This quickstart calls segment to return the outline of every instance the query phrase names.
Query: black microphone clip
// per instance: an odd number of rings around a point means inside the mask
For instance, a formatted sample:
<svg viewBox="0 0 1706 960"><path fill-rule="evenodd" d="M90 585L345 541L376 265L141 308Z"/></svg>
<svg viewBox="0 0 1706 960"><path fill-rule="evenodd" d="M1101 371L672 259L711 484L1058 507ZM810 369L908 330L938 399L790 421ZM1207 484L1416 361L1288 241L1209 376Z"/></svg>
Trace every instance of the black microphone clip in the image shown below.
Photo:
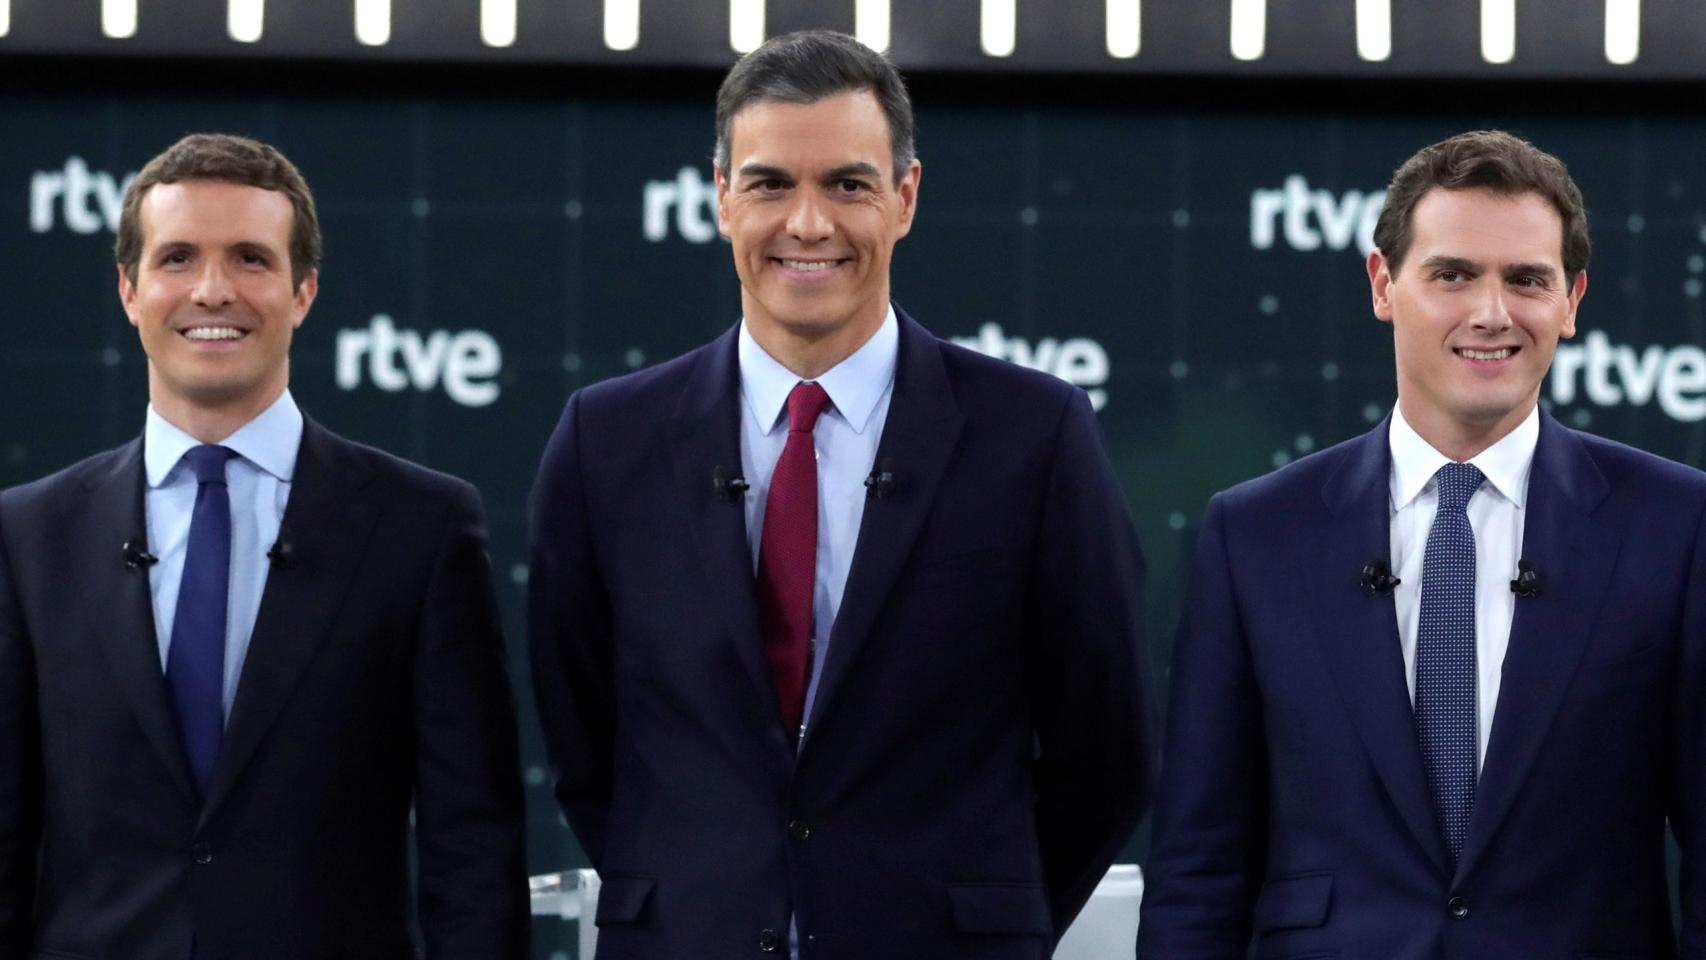
<svg viewBox="0 0 1706 960"><path fill-rule="evenodd" d="M1364 565L1360 570L1359 583L1370 596L1389 596L1402 581L1391 573L1387 561L1377 560Z"/></svg>
<svg viewBox="0 0 1706 960"><path fill-rule="evenodd" d="M897 479L893 471L893 463L892 458L884 457L879 464L867 477L864 482L868 497L883 498L893 494L897 486Z"/></svg>
<svg viewBox="0 0 1706 960"><path fill-rule="evenodd" d="M289 563L293 558L293 545L288 541L281 538L275 542L266 554L266 558L275 565L283 566Z"/></svg>
<svg viewBox="0 0 1706 960"><path fill-rule="evenodd" d="M721 465L713 467L711 482L714 493L717 498L725 502L739 502L750 486L743 477L737 474L731 477Z"/></svg>
<svg viewBox="0 0 1706 960"><path fill-rule="evenodd" d="M1540 596L1540 582L1532 564L1526 560L1518 560L1518 577L1510 582L1510 590L1519 598L1530 599Z"/></svg>
<svg viewBox="0 0 1706 960"><path fill-rule="evenodd" d="M139 541L128 540L123 543L122 550L122 556L126 568L133 571L144 569L158 563L158 557L150 553L143 547L136 546Z"/></svg>

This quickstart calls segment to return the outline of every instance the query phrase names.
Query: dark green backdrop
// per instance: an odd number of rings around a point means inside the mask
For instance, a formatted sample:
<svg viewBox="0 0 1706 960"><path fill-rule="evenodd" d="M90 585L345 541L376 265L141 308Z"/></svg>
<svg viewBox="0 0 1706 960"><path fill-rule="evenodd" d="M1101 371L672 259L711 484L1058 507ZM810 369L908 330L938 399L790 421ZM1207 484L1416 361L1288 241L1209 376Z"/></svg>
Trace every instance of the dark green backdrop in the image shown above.
<svg viewBox="0 0 1706 960"><path fill-rule="evenodd" d="M1164 665L1196 523L1211 492L1368 429L1394 402L1389 331L1370 316L1361 235L1390 170L1416 147L1468 126L1496 123L1521 131L1569 162L1586 192L1596 246L1577 340L1544 395L1564 421L1697 465L1706 460L1706 355L1700 350L1706 255L1706 128L1686 117L1587 114L1381 116L1368 110L1243 109L1232 95L1211 106L1122 106L1117 95L1081 104L1067 92L1041 105L1004 106L974 95L918 104L924 172L917 226L896 252L894 297L937 334L967 338L1100 391L1102 421L1150 561L1150 621L1156 662ZM182 133L205 128L245 133L276 143L300 165L318 194L327 242L320 297L294 347L293 390L305 410L336 430L475 481L485 497L521 712L533 872L547 872L583 862L551 803L524 658L525 503L539 449L572 389L678 353L715 335L738 318L737 282L707 206L713 77L699 78L672 98L623 94L616 76L569 85L562 96L305 96L0 94L0 486L24 481L133 436L143 421L145 362L115 297L109 221L123 177ZM565 923L539 923L539 958L572 952Z"/></svg>

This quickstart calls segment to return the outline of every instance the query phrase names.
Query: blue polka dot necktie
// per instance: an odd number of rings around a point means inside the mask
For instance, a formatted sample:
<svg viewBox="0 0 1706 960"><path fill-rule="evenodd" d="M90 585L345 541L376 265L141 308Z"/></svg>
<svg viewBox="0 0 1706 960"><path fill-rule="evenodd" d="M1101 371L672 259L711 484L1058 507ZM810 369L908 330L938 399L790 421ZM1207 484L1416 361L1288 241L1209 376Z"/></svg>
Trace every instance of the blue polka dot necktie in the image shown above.
<svg viewBox="0 0 1706 960"><path fill-rule="evenodd" d="M1472 464L1448 463L1435 474L1439 506L1426 543L1423 563L1419 623L1415 656L1415 713L1423 764L1435 808L1453 864L1459 859L1467 832L1475 795L1477 747L1475 589L1475 538L1465 507L1486 478Z"/></svg>
<svg viewBox="0 0 1706 960"><path fill-rule="evenodd" d="M231 520L225 464L235 453L226 447L204 444L187 451L183 459L197 477L198 485L168 651L166 672L185 752L198 793L205 798L221 746L223 731L223 683L231 550Z"/></svg>

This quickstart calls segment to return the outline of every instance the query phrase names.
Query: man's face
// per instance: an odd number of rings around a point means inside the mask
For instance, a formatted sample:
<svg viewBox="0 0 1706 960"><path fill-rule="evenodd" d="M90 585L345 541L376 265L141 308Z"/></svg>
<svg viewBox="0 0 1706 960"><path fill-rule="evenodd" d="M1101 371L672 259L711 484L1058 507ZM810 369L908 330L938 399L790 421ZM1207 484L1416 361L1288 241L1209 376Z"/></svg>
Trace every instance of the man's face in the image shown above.
<svg viewBox="0 0 1706 960"><path fill-rule="evenodd" d="M1396 276L1378 249L1368 258L1375 315L1393 325L1399 395L1405 417L1425 436L1502 435L1526 418L1536 401L1559 339L1574 336L1576 310L1586 288L1585 270L1567 284L1562 263L1562 219L1549 202L1534 192L1506 196L1482 189L1448 190L1435 187L1421 197L1411 216L1412 243Z"/></svg>
<svg viewBox="0 0 1706 960"><path fill-rule="evenodd" d="M890 261L894 244L911 229L921 168L915 160L897 184L894 179L889 126L876 97L867 90L830 96L807 105L763 100L743 108L732 119L729 143L729 176L717 173L719 230L731 240L746 319L760 338L768 330L814 341L846 331L867 335L881 322L888 309Z"/></svg>
<svg viewBox="0 0 1706 960"><path fill-rule="evenodd" d="M143 245L134 284L119 268L120 298L149 358L151 398L157 407L183 404L202 409L259 412L283 391L288 382L288 351L292 335L307 314L317 289L317 275L311 272L299 286L293 285L289 250L294 208L282 192L218 181L192 180L153 186L143 198L138 211Z"/></svg>

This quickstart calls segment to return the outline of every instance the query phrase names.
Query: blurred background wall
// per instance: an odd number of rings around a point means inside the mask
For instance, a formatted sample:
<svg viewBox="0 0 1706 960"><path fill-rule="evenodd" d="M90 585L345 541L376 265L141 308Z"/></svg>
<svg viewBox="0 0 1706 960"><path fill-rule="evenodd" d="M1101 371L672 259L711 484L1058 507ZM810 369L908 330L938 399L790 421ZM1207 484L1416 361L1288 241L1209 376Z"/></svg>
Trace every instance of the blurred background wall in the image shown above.
<svg viewBox="0 0 1706 960"><path fill-rule="evenodd" d="M1068 379L1092 393L1150 560L1150 628L1161 683L1198 519L1210 493L1367 430L1395 401L1389 329L1372 319L1363 264L1387 177L1416 148L1465 128L1506 126L1565 159L1586 193L1595 248L1577 339L1562 347L1542 398L1564 422L1699 466L1706 462L1706 377L1701 290L1706 280L1706 123L1700 112L1706 8L1648 0L1227 0L1205 4L1096 0L307 0L0 0L0 487L36 477L138 433L146 399L146 363L117 301L110 248L125 178L181 134L205 129L247 134L279 145L316 189L327 243L320 298L294 345L293 392L308 414L345 434L472 480L484 494L521 713L533 873L585 863L553 806L527 679L523 616L526 500L541 446L571 390L679 354L739 319L738 287L726 245L716 236L711 179L712 99L723 69L765 35L813 25L845 29L890 52L912 81L924 171L918 222L895 256L894 298L935 333ZM572 957L570 925L539 919L537 958Z"/></svg>

